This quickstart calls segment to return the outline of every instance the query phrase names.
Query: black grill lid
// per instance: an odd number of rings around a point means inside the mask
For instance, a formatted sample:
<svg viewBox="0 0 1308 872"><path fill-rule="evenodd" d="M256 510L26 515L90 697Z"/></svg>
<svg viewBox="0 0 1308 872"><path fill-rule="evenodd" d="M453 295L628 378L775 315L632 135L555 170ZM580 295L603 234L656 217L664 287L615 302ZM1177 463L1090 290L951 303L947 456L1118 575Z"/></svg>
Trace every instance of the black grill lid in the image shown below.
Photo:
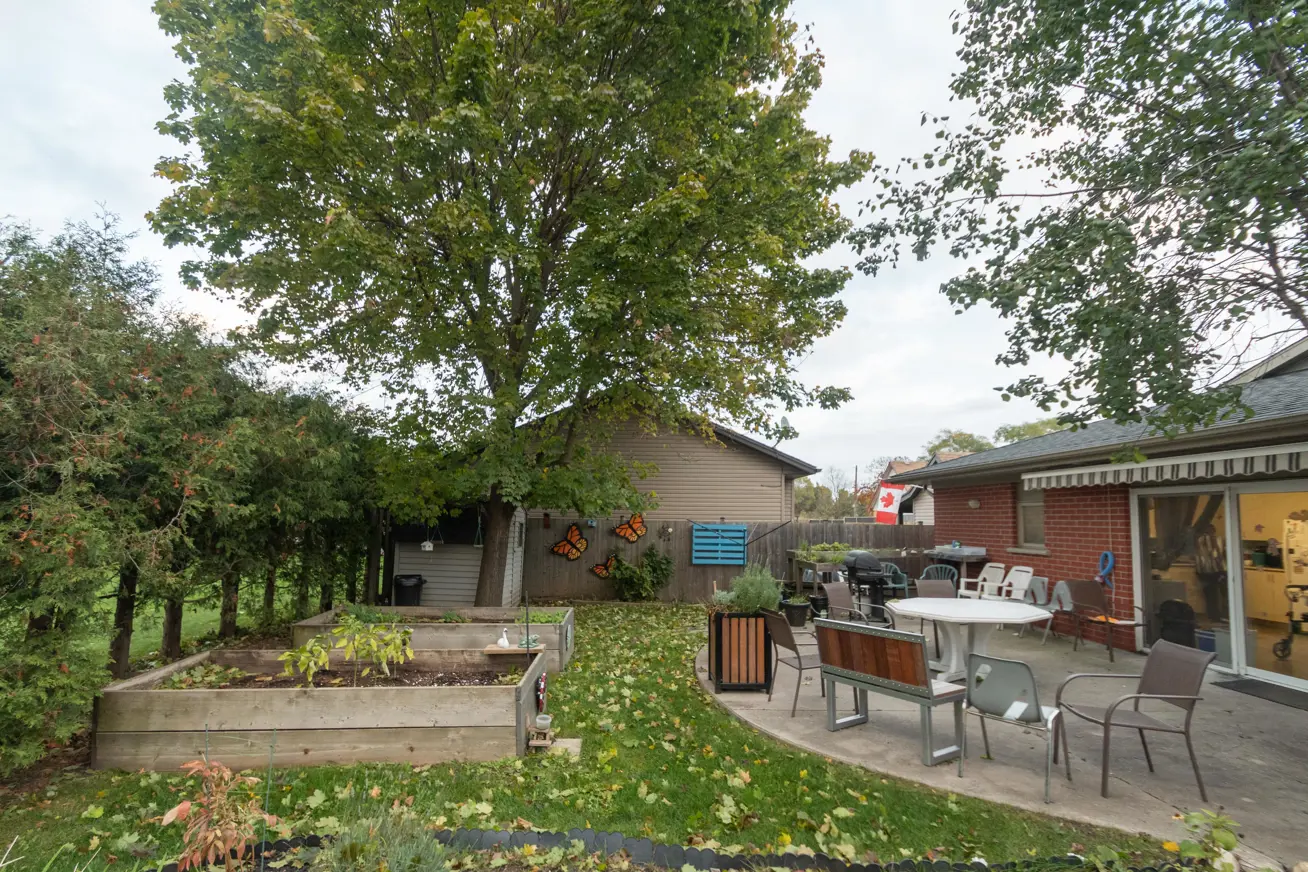
<svg viewBox="0 0 1308 872"><path fill-rule="evenodd" d="M883 572L882 562L871 552L860 550L848 551L844 561L845 570L863 574L879 574Z"/></svg>

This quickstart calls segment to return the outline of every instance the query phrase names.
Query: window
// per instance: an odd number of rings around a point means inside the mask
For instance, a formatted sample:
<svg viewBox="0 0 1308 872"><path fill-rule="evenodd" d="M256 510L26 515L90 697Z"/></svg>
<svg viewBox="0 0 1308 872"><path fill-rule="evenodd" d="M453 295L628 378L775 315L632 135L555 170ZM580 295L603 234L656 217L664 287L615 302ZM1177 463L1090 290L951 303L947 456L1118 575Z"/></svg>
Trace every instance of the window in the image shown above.
<svg viewBox="0 0 1308 872"><path fill-rule="evenodd" d="M1025 489L1019 484L1017 503L1017 523L1018 545L1022 547L1045 547L1044 511L1044 491L1040 489Z"/></svg>

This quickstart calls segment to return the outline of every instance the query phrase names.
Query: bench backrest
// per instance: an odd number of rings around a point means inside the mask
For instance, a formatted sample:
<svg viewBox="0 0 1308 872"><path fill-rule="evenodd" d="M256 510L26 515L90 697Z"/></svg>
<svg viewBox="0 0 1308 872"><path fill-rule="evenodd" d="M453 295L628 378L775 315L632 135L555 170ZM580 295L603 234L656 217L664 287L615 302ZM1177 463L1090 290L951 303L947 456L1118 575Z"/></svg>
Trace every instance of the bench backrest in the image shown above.
<svg viewBox="0 0 1308 872"><path fill-rule="evenodd" d="M928 699L932 698L932 684L927 665L925 638L922 634L884 628L860 623L819 618L815 622L820 659L824 670L873 685Z"/></svg>

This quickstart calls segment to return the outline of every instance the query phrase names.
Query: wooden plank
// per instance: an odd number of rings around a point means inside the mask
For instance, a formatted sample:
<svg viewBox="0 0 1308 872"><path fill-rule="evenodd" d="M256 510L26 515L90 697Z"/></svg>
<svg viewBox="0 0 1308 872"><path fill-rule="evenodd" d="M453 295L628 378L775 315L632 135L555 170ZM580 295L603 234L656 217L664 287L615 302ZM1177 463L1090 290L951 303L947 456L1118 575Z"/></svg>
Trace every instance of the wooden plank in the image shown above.
<svg viewBox="0 0 1308 872"><path fill-rule="evenodd" d="M514 726L476 726L472 727L424 727L396 729L277 730L275 737L273 731L164 731L99 733L95 736L92 765L96 769L167 770L180 768L184 763L203 757L207 747L209 757L238 770L267 768L272 748L272 765L279 767L367 762L404 762L416 765L456 761L490 761L514 754L517 743Z"/></svg>
<svg viewBox="0 0 1308 872"><path fill-rule="evenodd" d="M193 667L209 660L211 652L204 651L165 665L145 672L133 677L112 683L105 688L105 692L148 688L170 675Z"/></svg>
<svg viewBox="0 0 1308 872"><path fill-rule="evenodd" d="M536 683L546 666L546 657L536 656L532 665L526 670L523 680L516 686L514 703L515 717L515 753L521 755L525 753L528 727L533 724L537 709ZM548 712L548 681L547 684L547 707Z"/></svg>

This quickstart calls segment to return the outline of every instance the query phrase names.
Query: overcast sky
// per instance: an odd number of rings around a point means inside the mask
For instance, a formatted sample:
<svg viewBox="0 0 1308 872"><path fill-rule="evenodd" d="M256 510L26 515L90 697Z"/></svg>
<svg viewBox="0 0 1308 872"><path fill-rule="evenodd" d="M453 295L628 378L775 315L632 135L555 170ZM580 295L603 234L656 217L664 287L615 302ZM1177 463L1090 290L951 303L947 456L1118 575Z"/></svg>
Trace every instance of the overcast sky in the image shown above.
<svg viewBox="0 0 1308 872"><path fill-rule="evenodd" d="M163 85L185 74L145 0L0 0L0 213L53 232L67 219L91 218L102 205L138 233L133 251L160 266L169 302L203 314L218 327L234 326L241 316L232 304L183 289L176 276L184 253L166 249L147 229L142 215L157 205L169 186L151 175L158 157L176 152L176 143L155 133L154 124L166 115ZM957 316L937 288L961 266L945 257L923 263L911 262L873 279L857 274L844 293L850 315L835 333L817 345L800 370L806 381L851 387L856 399L838 411L808 410L789 416L801 436L781 447L821 467L851 470L885 454L916 456L932 434L945 426L990 435L998 425L1042 417L1038 409L1017 401L1004 403L994 389L1021 376L993 363L1005 345L1003 323L989 311L973 310ZM950 32L949 2L908 3L897 0L797 0L793 17L808 25L826 58L825 80L809 114L812 127L831 136L836 153L862 147L887 161L929 148L931 131L918 125L922 110L950 112L947 87L958 39ZM821 258L825 264L854 264L854 253L844 248ZM853 215L860 191L841 197Z"/></svg>

